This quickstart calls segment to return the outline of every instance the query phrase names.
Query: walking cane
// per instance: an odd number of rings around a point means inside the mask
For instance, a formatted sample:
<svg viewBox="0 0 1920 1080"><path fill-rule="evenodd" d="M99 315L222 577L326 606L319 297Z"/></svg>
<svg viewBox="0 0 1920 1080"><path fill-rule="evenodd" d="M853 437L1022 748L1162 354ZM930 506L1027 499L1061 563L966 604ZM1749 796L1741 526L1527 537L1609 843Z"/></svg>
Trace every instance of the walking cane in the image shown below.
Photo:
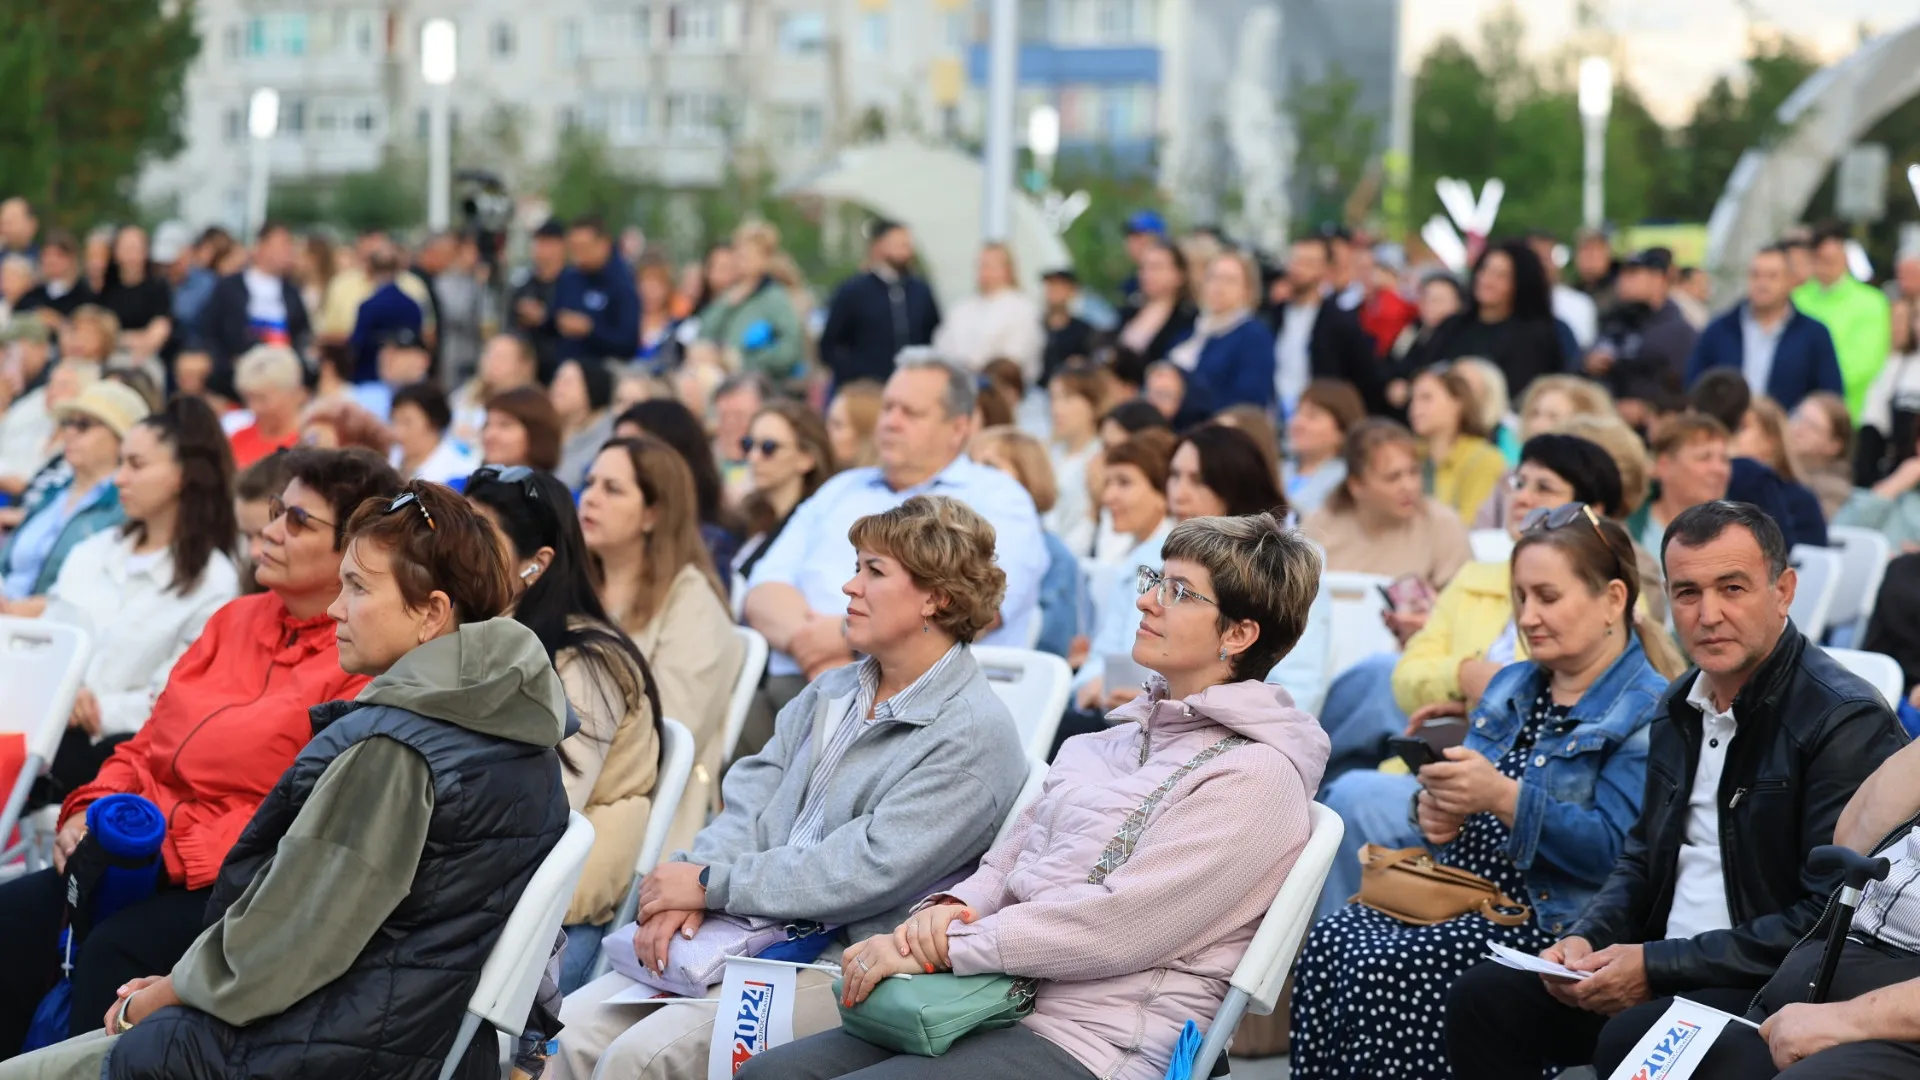
<svg viewBox="0 0 1920 1080"><path fill-rule="evenodd" d="M1891 865L1887 858L1870 858L1840 845L1826 845L1815 849L1809 854L1808 868L1819 875L1839 871L1843 879L1834 916L1815 981L1811 985L1811 1003L1819 1004L1826 1002L1864 888L1867 882L1885 880Z"/></svg>

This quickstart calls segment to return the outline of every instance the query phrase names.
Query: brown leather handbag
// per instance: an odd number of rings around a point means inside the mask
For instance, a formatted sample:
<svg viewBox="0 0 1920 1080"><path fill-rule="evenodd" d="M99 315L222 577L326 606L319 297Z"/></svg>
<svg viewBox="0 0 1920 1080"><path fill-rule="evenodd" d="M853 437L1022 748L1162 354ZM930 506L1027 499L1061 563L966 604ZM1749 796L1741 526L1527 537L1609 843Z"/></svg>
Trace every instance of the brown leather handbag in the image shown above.
<svg viewBox="0 0 1920 1080"><path fill-rule="evenodd" d="M1411 925L1426 927L1475 912L1499 926L1514 927L1526 923L1532 914L1529 907L1506 896L1494 883L1466 871L1436 863L1427 849L1418 847L1394 850L1368 843L1358 854L1363 868L1360 893L1349 899Z"/></svg>

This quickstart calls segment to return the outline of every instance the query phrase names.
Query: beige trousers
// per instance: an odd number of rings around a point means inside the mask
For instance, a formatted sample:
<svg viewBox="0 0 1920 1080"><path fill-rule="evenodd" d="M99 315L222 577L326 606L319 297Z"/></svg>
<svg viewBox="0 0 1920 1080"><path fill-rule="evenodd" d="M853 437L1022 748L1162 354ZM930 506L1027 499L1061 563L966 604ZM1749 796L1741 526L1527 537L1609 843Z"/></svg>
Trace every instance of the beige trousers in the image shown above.
<svg viewBox="0 0 1920 1080"><path fill-rule="evenodd" d="M557 1055L549 1061L546 1075L554 1080L706 1080L716 1009L706 1005L606 1005L603 1000L635 984L619 973L611 973L575 991L565 999L560 1016L564 1025ZM798 973L792 1029L796 1040L841 1026L830 975L820 971L804 970Z"/></svg>
<svg viewBox="0 0 1920 1080"><path fill-rule="evenodd" d="M98 1080L102 1073L102 1066L116 1038L107 1036L103 1030L96 1030L24 1055L0 1062L0 1080Z"/></svg>

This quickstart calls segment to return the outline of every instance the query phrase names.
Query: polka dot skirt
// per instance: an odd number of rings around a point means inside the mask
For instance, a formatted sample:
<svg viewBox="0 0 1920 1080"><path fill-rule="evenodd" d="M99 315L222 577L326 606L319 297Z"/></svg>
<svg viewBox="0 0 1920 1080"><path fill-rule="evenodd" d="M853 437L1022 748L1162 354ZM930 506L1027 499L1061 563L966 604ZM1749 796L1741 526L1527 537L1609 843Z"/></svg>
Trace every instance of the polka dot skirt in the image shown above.
<svg viewBox="0 0 1920 1080"><path fill-rule="evenodd" d="M1296 966L1291 1011L1292 1048L1291 1075L1297 1080L1401 1078L1408 1080L1441 1080L1452 1076L1446 1057L1444 1023L1446 995L1454 980L1484 959L1489 940L1532 954L1545 948L1555 940L1532 923L1505 928L1473 913L1434 926L1414 927L1356 903L1317 923ZM1489 879L1510 898L1526 895L1524 877L1505 852L1511 831L1489 812L1467 817L1457 838L1443 853L1445 863ZM1518 780L1539 732L1563 722L1568 708L1553 704L1549 691L1542 691L1513 747L1495 764L1502 774Z"/></svg>

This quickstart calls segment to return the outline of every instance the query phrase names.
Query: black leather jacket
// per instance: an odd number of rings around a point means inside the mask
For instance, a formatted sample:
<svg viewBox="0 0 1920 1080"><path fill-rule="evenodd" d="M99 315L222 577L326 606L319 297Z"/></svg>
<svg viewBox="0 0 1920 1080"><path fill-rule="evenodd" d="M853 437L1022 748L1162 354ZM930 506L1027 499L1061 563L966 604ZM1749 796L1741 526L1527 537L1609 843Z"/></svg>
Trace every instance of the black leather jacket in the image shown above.
<svg viewBox="0 0 1920 1080"><path fill-rule="evenodd" d="M1829 843L1840 813L1868 775L1907 741L1895 717L1873 688L1834 660L1789 624L1776 647L1733 702L1736 731L1729 748L1718 795L1722 866L1732 927L1678 940L1663 938L1676 886L1678 853L1685 839L1691 790L1703 735L1700 711L1686 702L1699 670L1692 668L1669 687L1651 725L1644 805L1616 868L1568 933L1587 938L1596 949L1619 943L1643 943L1647 977L1656 997L1695 988L1761 986L1773 975L1781 960L1815 926L1838 879L1807 874L1804 869L1810 849Z"/></svg>

